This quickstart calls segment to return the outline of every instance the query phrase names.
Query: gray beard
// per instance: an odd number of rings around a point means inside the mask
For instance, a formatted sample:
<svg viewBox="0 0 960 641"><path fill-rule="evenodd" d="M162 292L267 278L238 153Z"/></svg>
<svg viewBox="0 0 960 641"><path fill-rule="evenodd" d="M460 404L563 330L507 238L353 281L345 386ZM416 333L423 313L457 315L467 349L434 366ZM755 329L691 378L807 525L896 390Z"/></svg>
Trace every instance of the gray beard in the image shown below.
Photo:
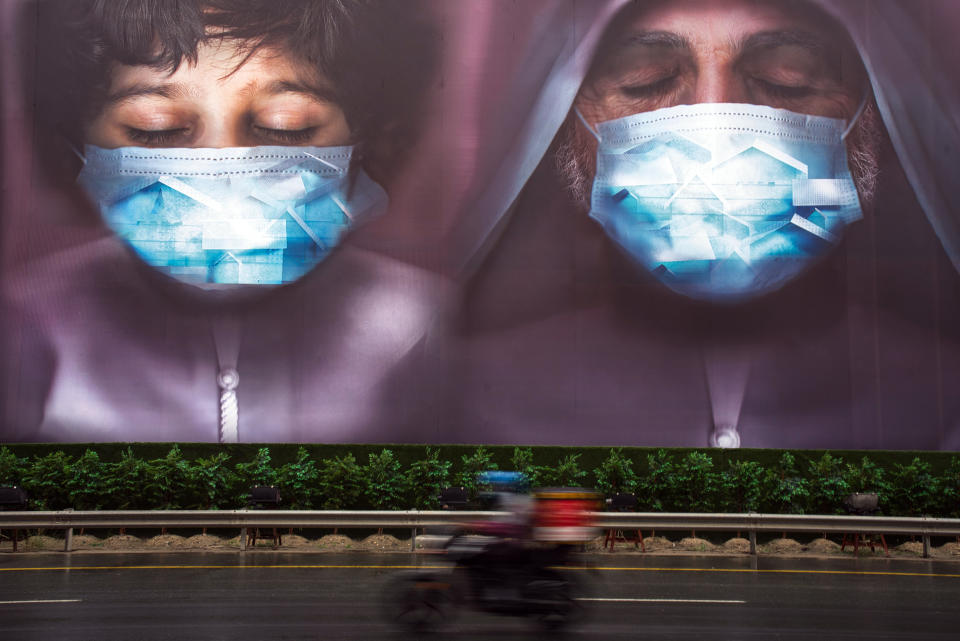
<svg viewBox="0 0 960 641"><path fill-rule="evenodd" d="M559 132L558 143L554 156L556 168L569 194L582 209L589 210L592 185L595 172L596 140L571 111ZM879 173L879 161L881 142L883 138L883 128L875 102L870 100L847 139L848 161L850 171L859 195L861 206L865 214L872 212Z"/></svg>

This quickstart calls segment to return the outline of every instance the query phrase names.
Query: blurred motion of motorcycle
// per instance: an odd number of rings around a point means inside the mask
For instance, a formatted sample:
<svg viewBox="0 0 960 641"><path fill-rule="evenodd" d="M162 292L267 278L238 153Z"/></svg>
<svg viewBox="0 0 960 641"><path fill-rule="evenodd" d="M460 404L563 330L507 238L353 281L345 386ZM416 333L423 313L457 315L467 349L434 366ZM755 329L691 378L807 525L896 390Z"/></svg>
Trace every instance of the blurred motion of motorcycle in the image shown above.
<svg viewBox="0 0 960 641"><path fill-rule="evenodd" d="M580 599L583 590L582 573L565 570L564 566L571 567L571 553L596 536L599 530L591 522L590 513L598 509L600 497L593 491L580 488L546 488L527 493L527 479L518 472L493 471L479 474L478 485L492 488L476 497L483 508L505 513L494 520L464 523L447 536L438 539L432 551L449 563L447 568L426 568L397 573L390 578L384 593L385 612L390 621L417 633L432 631L453 618L458 610L468 608L492 614L532 618L546 629L559 629L579 619L583 613Z"/></svg>

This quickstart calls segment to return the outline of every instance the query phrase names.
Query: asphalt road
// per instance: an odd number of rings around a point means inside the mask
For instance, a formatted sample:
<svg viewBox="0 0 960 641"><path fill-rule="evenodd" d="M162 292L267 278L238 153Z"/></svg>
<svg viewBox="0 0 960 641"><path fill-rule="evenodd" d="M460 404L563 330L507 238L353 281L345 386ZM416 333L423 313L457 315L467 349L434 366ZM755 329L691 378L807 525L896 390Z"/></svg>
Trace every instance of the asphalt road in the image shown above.
<svg viewBox="0 0 960 641"><path fill-rule="evenodd" d="M258 550L250 553L128 554L0 554L0 639L7 641L81 641L334 639L359 640L399 638L393 628L380 620L378 598L385 580L401 567L435 561L431 558L404 554L300 554ZM589 617L564 638L577 640L664 639L846 640L851 639L957 639L960 629L960 564L880 559L800 560L761 558L753 568L749 558L596 555L587 558L594 570L573 570L589 578ZM538 638L539 631L530 621L467 612L434 638L505 641Z"/></svg>

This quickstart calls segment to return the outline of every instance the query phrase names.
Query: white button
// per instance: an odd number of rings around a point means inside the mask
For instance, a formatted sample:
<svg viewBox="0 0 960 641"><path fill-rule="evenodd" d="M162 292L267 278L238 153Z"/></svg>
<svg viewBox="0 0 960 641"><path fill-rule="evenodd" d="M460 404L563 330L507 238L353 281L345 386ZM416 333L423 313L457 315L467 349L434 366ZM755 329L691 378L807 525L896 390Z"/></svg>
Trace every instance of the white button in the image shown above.
<svg viewBox="0 0 960 641"><path fill-rule="evenodd" d="M237 388L239 381L239 375L236 369L228 367L220 370L217 379L218 386L223 390L233 390Z"/></svg>
<svg viewBox="0 0 960 641"><path fill-rule="evenodd" d="M727 449L740 448L740 437L736 426L726 425L720 425L715 427L714 431L710 439L710 446Z"/></svg>

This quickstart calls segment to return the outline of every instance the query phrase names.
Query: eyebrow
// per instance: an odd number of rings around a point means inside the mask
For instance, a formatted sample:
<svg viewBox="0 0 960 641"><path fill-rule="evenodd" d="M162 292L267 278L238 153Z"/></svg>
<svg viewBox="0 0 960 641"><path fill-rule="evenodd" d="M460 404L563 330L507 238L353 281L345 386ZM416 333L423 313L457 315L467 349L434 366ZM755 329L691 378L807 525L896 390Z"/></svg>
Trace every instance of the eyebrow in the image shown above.
<svg viewBox="0 0 960 641"><path fill-rule="evenodd" d="M105 101L106 105L111 105L135 98L140 97L158 97L172 99L182 97L188 94L188 89L183 83L168 83L150 84L136 83L111 93L107 96Z"/></svg>
<svg viewBox="0 0 960 641"><path fill-rule="evenodd" d="M828 74L834 75L834 80L839 79L841 72L841 56L840 49L815 33L801 30L781 30L777 31L758 32L743 39L738 45L741 57L771 51L780 47L793 46L803 49L820 60Z"/></svg>
<svg viewBox="0 0 960 641"><path fill-rule="evenodd" d="M771 49L783 46L797 46L819 55L825 56L829 54L832 49L823 38L811 32L799 30L780 30L776 31L759 32L746 37L739 43L738 47L741 51L762 50Z"/></svg>
<svg viewBox="0 0 960 641"><path fill-rule="evenodd" d="M833 49L817 34L801 30L778 30L754 33L746 37L736 44L736 48L742 51L762 49L770 49L783 46L797 46L822 55ZM691 48L690 40L678 33L665 31L642 31L630 33L620 41L620 46L640 46L661 47L673 49L687 49Z"/></svg>
<svg viewBox="0 0 960 641"><path fill-rule="evenodd" d="M688 39L676 33L665 31L643 31L631 33L624 37L619 46L636 46L657 47L673 49L690 49L690 43Z"/></svg>
<svg viewBox="0 0 960 641"><path fill-rule="evenodd" d="M106 105L112 105L139 97L158 97L168 99L174 99L186 97L190 92L188 86L182 83L162 83L152 84L136 83L127 87L122 88L108 95L105 101ZM337 98L332 89L321 85L316 85L295 81L277 80L262 86L255 81L241 90L247 92L261 91L269 95L277 95L287 93L293 93L305 95L321 102L337 103Z"/></svg>
<svg viewBox="0 0 960 641"><path fill-rule="evenodd" d="M818 34L809 31L787 29L753 33L734 43L734 48L738 53L738 57L770 51L779 47L796 46L819 58L835 74L839 74L840 50ZM659 31L639 31L630 33L620 40L615 48L636 47L645 47L665 49L676 51L689 51L692 47L691 40L677 32Z"/></svg>
<svg viewBox="0 0 960 641"><path fill-rule="evenodd" d="M277 95L285 93L292 93L303 94L323 102L333 103L337 103L337 97L334 91L330 88L326 86L318 84L310 84L298 81L278 80L271 82L261 89L265 93L269 95ZM248 87L244 90L252 90L261 88L254 85Z"/></svg>

